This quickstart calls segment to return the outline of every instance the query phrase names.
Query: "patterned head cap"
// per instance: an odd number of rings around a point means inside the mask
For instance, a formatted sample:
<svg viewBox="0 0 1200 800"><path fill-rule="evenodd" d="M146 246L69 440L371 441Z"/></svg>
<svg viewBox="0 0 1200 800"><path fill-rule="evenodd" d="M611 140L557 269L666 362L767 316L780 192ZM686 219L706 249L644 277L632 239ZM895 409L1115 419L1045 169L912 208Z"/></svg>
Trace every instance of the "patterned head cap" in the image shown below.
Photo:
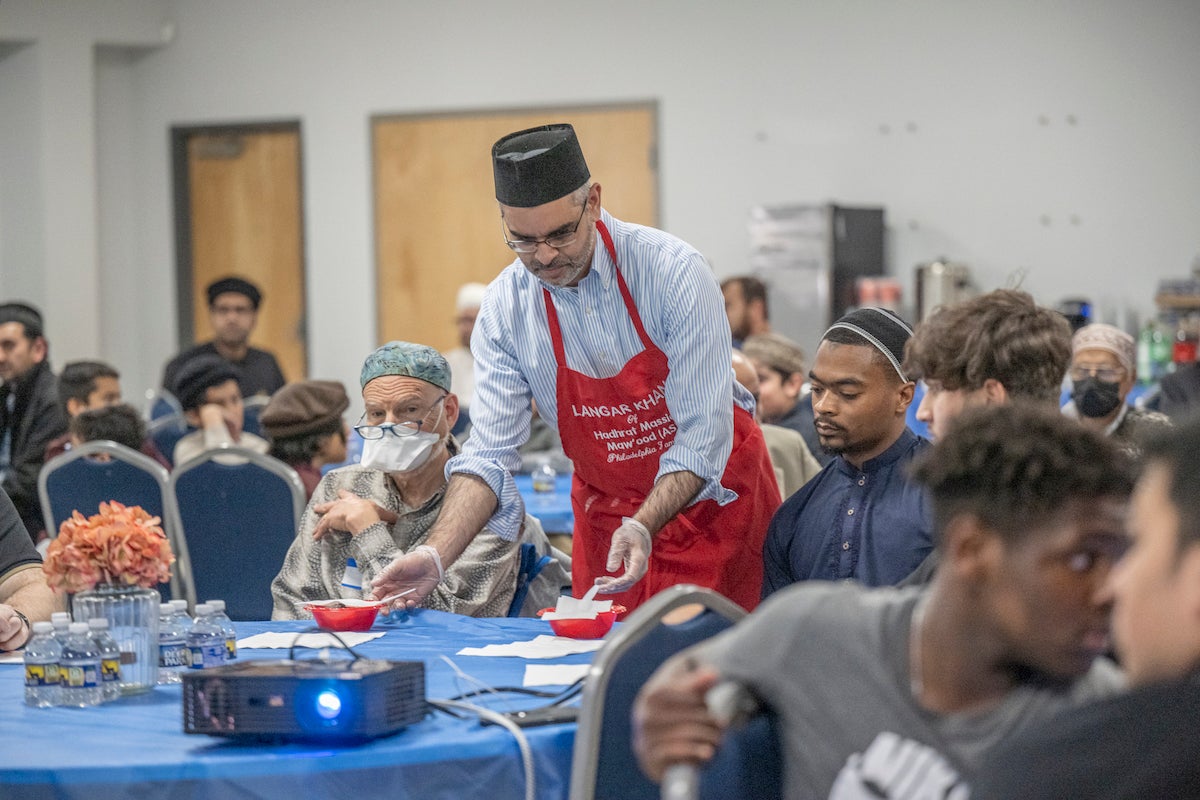
<svg viewBox="0 0 1200 800"><path fill-rule="evenodd" d="M908 380L901 366L903 360L905 345L913 333L911 327L895 313L887 309L878 307L863 307L847 313L832 325L826 332L825 336L834 329L845 329L859 335L886 357L902 381Z"/></svg>
<svg viewBox="0 0 1200 800"><path fill-rule="evenodd" d="M401 341L393 341L379 347L366 358L360 374L360 383L363 388L373 379L383 376L405 376L420 379L439 387L449 393L451 382L451 369L444 357L436 350L428 346Z"/></svg>
<svg viewBox="0 0 1200 800"><path fill-rule="evenodd" d="M1133 372L1136 356L1136 344L1131 335L1111 325L1100 323L1093 323L1080 328L1074 335L1072 343L1072 355L1076 355L1082 350L1097 349L1109 352L1116 356L1127 373Z"/></svg>

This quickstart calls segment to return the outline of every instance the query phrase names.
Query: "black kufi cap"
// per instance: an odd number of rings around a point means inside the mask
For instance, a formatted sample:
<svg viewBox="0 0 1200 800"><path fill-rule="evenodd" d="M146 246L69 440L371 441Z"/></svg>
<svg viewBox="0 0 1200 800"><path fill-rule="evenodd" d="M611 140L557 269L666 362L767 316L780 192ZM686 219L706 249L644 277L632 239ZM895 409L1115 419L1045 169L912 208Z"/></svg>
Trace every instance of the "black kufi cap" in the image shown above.
<svg viewBox="0 0 1200 800"><path fill-rule="evenodd" d="M227 277L213 282L207 288L208 303L211 307L219 295L232 292L244 295L251 301L255 310L259 308L262 297L260 290L252 283L239 277Z"/></svg>
<svg viewBox="0 0 1200 800"><path fill-rule="evenodd" d="M194 410L203 405L207 389L220 385L229 380L239 380L239 374L236 368L229 362L217 355L205 354L196 357L186 362L180 369L176 377L174 385L170 389L184 410Z"/></svg>
<svg viewBox="0 0 1200 800"><path fill-rule="evenodd" d="M586 184L590 174L573 127L569 124L552 124L524 130L507 135L496 142L492 149L496 198L503 205L515 207L534 207L560 199Z"/></svg>
<svg viewBox="0 0 1200 800"><path fill-rule="evenodd" d="M903 382L908 380L901 367L904 355L905 344L913 334L911 327L895 313L887 309L878 307L863 307L848 313L835 322L826 332L823 339L834 329L842 329L850 331L860 336L877 349L887 358Z"/></svg>
<svg viewBox="0 0 1200 800"><path fill-rule="evenodd" d="M21 302L9 302L0 305L0 324L5 324L11 322L17 322L23 324L27 337L34 338L43 336L43 322L41 314L36 308L29 304Z"/></svg>

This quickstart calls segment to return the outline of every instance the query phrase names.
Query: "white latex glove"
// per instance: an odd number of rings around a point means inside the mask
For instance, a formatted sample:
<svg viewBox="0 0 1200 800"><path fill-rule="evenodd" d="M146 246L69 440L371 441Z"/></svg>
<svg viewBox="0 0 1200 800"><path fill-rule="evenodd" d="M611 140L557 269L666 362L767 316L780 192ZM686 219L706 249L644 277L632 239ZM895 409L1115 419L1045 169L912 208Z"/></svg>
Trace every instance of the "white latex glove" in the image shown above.
<svg viewBox="0 0 1200 800"><path fill-rule="evenodd" d="M651 550L651 536L647 528L635 519L628 517L623 517L621 526L613 533L606 567L608 571L615 571L624 563L625 573L616 577L598 577L595 582L599 589L599 593L606 594L621 592L627 590L640 580L646 573Z"/></svg>
<svg viewBox="0 0 1200 800"><path fill-rule="evenodd" d="M411 609L421 605L437 586L444 576L440 555L436 549L428 545L420 545L411 551L396 558L373 578L371 585L373 599L380 599L408 590L413 590L404 597L392 602L388 611L403 607Z"/></svg>

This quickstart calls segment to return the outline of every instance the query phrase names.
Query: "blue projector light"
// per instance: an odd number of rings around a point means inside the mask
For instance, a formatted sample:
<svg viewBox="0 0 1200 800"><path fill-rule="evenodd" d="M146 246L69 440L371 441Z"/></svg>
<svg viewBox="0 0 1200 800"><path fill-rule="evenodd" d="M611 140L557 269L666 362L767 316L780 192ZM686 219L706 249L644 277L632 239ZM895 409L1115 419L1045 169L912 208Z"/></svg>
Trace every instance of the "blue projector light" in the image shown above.
<svg viewBox="0 0 1200 800"><path fill-rule="evenodd" d="M323 718L329 720L335 719L340 714L342 706L342 700L335 691L327 689L318 694L316 700L316 706L317 714Z"/></svg>

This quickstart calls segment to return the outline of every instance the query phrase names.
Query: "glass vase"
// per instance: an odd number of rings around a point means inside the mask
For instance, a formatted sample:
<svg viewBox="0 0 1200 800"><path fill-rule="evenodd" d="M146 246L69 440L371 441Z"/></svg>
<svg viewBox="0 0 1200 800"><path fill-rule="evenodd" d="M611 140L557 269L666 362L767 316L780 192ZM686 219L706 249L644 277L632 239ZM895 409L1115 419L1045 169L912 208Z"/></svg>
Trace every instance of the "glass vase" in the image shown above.
<svg viewBox="0 0 1200 800"><path fill-rule="evenodd" d="M93 589L77 593L73 598L73 620L85 622L95 616L108 619L110 633L116 641L121 652L120 685L123 696L148 692L154 688L158 680L159 611L161 597L158 591L134 586L100 584Z"/></svg>

